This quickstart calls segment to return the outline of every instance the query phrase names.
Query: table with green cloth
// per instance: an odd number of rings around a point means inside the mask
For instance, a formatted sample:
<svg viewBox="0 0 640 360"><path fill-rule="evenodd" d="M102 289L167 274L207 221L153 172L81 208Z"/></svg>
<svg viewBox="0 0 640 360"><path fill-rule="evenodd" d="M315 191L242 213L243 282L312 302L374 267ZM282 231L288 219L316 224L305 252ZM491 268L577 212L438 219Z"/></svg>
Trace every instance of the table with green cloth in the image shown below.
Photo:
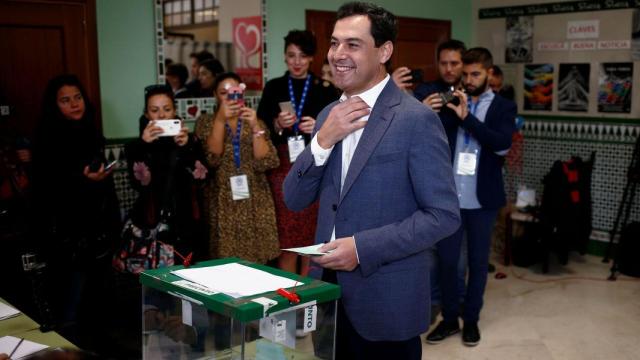
<svg viewBox="0 0 640 360"><path fill-rule="evenodd" d="M0 337L7 336L12 336L38 343L46 345L52 348L68 348L77 349L76 346L54 331L44 332L40 331L40 325L23 312L18 315L4 320L0 320ZM4 303L15 308L15 307L4 300L5 299L0 298L0 302Z"/></svg>

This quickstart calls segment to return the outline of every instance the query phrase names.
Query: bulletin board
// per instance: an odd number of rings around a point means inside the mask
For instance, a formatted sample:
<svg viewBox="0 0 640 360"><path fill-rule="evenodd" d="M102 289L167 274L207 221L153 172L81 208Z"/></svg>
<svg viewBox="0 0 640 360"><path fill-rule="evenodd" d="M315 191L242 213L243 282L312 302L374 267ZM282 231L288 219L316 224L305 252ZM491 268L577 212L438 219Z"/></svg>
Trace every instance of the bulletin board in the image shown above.
<svg viewBox="0 0 640 360"><path fill-rule="evenodd" d="M550 115L559 115L575 117L600 117L636 119L640 118L640 60L640 17L640 8L635 8L635 1L616 1L620 8L589 11L588 4L595 4L599 7L606 2L588 1L521 6L509 8L480 9L478 22L477 45L488 48L494 56L494 62L504 70L505 83L514 85L519 112L523 114Z"/></svg>

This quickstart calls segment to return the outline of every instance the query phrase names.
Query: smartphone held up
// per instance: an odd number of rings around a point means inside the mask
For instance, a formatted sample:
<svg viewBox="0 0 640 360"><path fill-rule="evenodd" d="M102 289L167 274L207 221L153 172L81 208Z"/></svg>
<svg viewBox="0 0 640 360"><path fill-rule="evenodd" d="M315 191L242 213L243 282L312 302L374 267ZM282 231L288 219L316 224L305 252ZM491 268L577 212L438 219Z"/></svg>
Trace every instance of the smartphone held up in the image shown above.
<svg viewBox="0 0 640 360"><path fill-rule="evenodd" d="M175 136L179 134L182 127L181 120L177 119L169 119L167 120L154 120L153 125L161 128L164 131L158 136Z"/></svg>
<svg viewBox="0 0 640 360"><path fill-rule="evenodd" d="M227 99L231 101L237 101L239 105L244 107L245 105L244 94L244 90L246 89L246 85L243 83L241 83L237 86L232 86L231 84L227 83L225 87L225 88L227 92Z"/></svg>

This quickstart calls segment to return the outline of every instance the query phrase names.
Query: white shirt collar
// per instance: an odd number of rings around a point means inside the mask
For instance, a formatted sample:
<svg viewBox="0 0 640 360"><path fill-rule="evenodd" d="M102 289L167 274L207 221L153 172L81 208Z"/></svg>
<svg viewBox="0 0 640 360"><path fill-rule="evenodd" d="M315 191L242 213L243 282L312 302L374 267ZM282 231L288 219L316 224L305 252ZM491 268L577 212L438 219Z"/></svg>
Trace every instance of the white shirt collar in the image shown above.
<svg viewBox="0 0 640 360"><path fill-rule="evenodd" d="M494 96L495 98L495 94L493 91L490 87L486 87L488 88L478 97L478 103L485 101L493 100ZM469 98L471 102L472 97L470 95Z"/></svg>
<svg viewBox="0 0 640 360"><path fill-rule="evenodd" d="M388 72L384 79L374 86L360 94L352 95L357 96L363 100L372 110L379 96L386 85L390 79ZM347 96L343 93L339 100L341 102L347 99Z"/></svg>

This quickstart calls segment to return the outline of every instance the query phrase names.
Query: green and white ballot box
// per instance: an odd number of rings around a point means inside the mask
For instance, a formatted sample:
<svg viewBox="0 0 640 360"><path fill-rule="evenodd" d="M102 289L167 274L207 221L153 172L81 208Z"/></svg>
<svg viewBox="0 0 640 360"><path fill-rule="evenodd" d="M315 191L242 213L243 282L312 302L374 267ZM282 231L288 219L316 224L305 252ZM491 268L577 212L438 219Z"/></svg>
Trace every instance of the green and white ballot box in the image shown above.
<svg viewBox="0 0 640 360"><path fill-rule="evenodd" d="M340 286L235 258L226 258L198 263L188 268L178 266L144 271L141 275L143 318L143 359L253 359L266 360L315 359L333 359L335 350L336 312L337 300L340 296Z"/></svg>

